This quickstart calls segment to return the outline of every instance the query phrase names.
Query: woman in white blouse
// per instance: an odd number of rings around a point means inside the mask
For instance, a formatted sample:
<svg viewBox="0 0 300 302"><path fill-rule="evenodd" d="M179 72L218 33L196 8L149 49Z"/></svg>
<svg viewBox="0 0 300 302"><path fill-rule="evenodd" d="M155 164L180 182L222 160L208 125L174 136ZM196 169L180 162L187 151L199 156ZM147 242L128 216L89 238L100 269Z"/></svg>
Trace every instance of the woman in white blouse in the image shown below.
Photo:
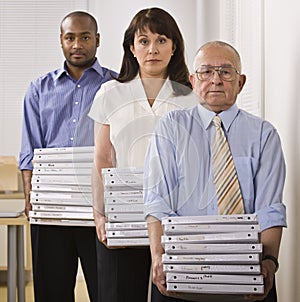
<svg viewBox="0 0 300 302"><path fill-rule="evenodd" d="M95 223L99 240L97 246L99 285L99 301L120 302L147 301L148 284L151 261L149 248L116 248L112 249L107 247L105 226L106 218L104 214L104 192L101 174L101 169L111 167L143 167L145 154L150 137L154 130L157 120L168 111L194 105L197 103L197 99L192 92L189 80L189 73L185 61L183 39L176 22L170 14L159 8L142 9L135 15L125 33L123 44L124 54L121 68L118 78L103 84L96 96L89 115L95 122L95 164L92 183L94 214Z"/></svg>

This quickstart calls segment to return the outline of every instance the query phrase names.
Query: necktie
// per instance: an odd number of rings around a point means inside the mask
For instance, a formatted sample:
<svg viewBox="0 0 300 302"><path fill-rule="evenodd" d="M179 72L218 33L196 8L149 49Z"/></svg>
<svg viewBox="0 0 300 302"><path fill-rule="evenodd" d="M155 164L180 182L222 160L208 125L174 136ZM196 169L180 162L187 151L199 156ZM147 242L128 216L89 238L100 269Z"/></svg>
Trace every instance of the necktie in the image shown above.
<svg viewBox="0 0 300 302"><path fill-rule="evenodd" d="M221 126L221 119L219 116L215 116L213 120L214 125L216 128L216 132L213 145L213 156L212 163L214 175L214 182L216 187L216 191L218 203L218 212L220 215L235 214L243 214L244 210L243 201L235 168L230 149L226 138Z"/></svg>

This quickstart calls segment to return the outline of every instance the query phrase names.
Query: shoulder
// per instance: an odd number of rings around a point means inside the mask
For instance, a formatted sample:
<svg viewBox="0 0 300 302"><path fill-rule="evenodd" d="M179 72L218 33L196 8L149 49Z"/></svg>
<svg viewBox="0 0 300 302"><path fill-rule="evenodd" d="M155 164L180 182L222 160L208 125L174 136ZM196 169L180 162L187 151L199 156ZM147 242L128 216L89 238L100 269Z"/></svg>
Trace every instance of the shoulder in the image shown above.
<svg viewBox="0 0 300 302"><path fill-rule="evenodd" d="M32 83L39 84L49 81L54 81L60 74L62 72L61 69L55 69L57 70L50 71L38 77L33 80L32 79Z"/></svg>
<svg viewBox="0 0 300 302"><path fill-rule="evenodd" d="M173 102L180 106L180 107L184 108L188 108L193 107L199 103L199 99L195 93L193 92L190 93L186 95L182 95L173 97Z"/></svg>
<svg viewBox="0 0 300 302"><path fill-rule="evenodd" d="M246 123L250 127L258 129L267 130L276 130L274 126L268 121L260 117L246 111L242 109L239 109L239 112L238 117L241 122Z"/></svg>
<svg viewBox="0 0 300 302"><path fill-rule="evenodd" d="M265 142L275 141L280 142L280 137L278 132L274 125L270 122L260 117L254 115L243 110L240 110L237 118L237 122L235 125L236 131L247 134L246 136L248 139L259 140L263 146Z"/></svg>
<svg viewBox="0 0 300 302"><path fill-rule="evenodd" d="M100 95L102 95L108 93L121 93L125 92L126 88L126 83L121 83L114 79L112 79L102 84L100 89L97 94Z"/></svg>
<svg viewBox="0 0 300 302"><path fill-rule="evenodd" d="M55 82L56 80L59 76L61 72L60 68L55 70L51 71L38 77L32 80L31 81L29 85L27 90L27 94L34 94L47 90L52 90L55 85Z"/></svg>
<svg viewBox="0 0 300 302"><path fill-rule="evenodd" d="M172 110L163 115L162 119L161 117L161 122L164 123L169 123L184 124L188 123L192 120L195 113L195 109L198 107L196 106L192 107L186 108Z"/></svg>
<svg viewBox="0 0 300 302"><path fill-rule="evenodd" d="M106 79L113 79L113 77L117 77L118 75L118 73L113 70L110 69L106 67L102 67L101 65L102 72L103 74L103 78Z"/></svg>

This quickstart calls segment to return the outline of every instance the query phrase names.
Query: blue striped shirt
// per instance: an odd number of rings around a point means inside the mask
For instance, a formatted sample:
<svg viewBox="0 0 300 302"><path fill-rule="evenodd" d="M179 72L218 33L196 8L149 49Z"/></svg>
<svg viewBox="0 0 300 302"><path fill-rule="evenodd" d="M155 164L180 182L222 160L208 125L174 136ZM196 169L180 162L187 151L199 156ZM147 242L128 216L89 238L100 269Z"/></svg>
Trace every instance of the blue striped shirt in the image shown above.
<svg viewBox="0 0 300 302"><path fill-rule="evenodd" d="M211 162L212 142L215 131L212 121L215 113L199 105L191 109L172 111L160 119L155 134L152 138L146 155L144 176L145 180L144 192L145 208L145 216L150 215L160 219L165 216L217 215L218 209ZM276 226L286 226L286 208L282 201L285 178L285 164L279 136L276 130L270 123L241 110L234 104L229 110L223 111L220 115L231 151L237 172L243 198L245 213L257 213L262 230Z"/></svg>
<svg viewBox="0 0 300 302"><path fill-rule="evenodd" d="M20 170L32 170L32 163L33 153L35 148L42 148L84 146L92 146L94 143L93 131L94 127L94 121L87 116L96 93L102 84L111 79L111 74L109 69L100 66L99 62L96 60L92 66L85 70L81 78L77 81L70 76L64 63L63 68L50 72L43 76L31 82L24 99L24 110L22 130L22 139L19 166Z"/></svg>

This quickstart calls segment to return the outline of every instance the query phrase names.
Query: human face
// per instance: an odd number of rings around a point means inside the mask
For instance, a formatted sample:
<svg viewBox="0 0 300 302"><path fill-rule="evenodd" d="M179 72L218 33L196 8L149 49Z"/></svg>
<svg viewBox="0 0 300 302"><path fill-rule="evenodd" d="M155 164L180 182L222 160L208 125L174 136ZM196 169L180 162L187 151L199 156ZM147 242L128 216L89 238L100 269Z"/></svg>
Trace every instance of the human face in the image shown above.
<svg viewBox="0 0 300 302"><path fill-rule="evenodd" d="M99 45L99 36L94 25L91 21L89 17L81 16L73 16L68 18L63 22L62 27L62 31L60 36L60 40L64 55L66 59L67 65L70 69L74 68L85 69L91 66L95 60L95 56L97 48Z"/></svg>
<svg viewBox="0 0 300 302"><path fill-rule="evenodd" d="M153 33L147 28L142 32L135 32L134 43L131 47L131 51L138 61L140 74L140 78L167 78L167 68L172 56L175 49L174 45L172 40L168 38L164 35Z"/></svg>
<svg viewBox="0 0 300 302"><path fill-rule="evenodd" d="M190 75L190 80L194 90L200 98L200 104L206 108L217 113L229 109L236 101L238 95L241 91L245 83L246 79L245 75L237 74L236 78L232 81L226 81L222 80L216 71L211 78L207 80L199 80L196 74ZM203 65L214 66L232 66L240 72L240 66L238 57L230 47L215 45L211 45L199 51L196 61L196 69Z"/></svg>

